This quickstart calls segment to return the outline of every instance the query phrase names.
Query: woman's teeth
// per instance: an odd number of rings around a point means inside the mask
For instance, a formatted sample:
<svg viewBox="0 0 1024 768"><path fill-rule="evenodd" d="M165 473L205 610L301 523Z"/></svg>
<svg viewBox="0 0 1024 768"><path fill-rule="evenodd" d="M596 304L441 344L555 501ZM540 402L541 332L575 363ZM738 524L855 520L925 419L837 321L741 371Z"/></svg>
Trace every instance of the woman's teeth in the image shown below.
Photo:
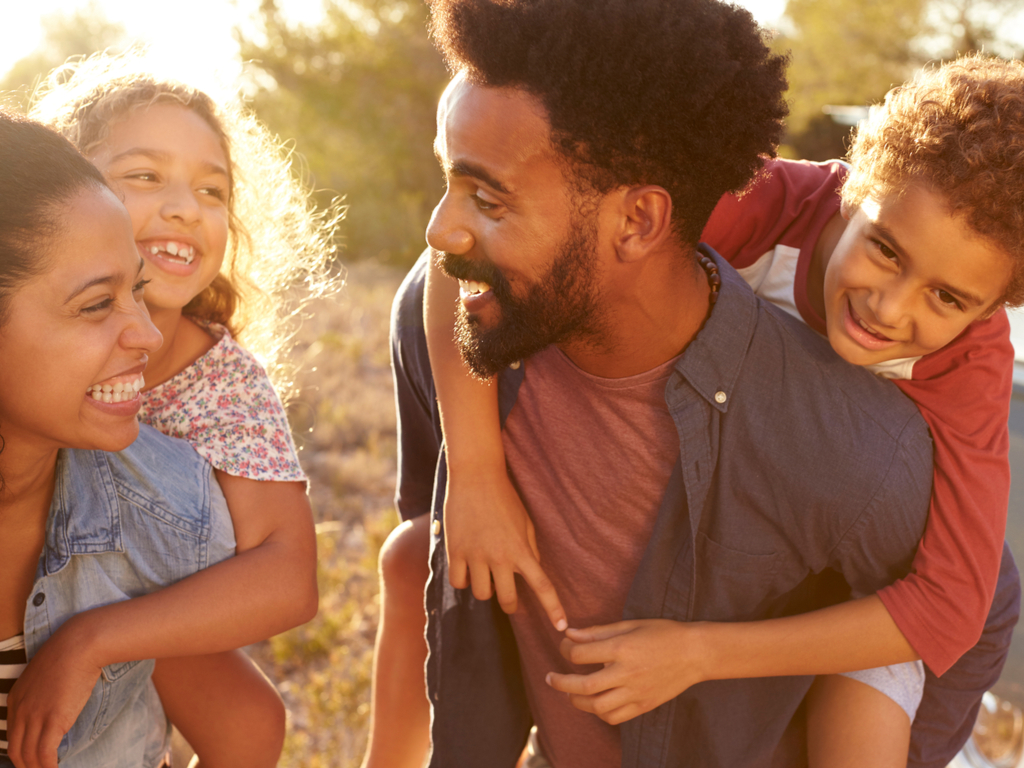
<svg viewBox="0 0 1024 768"><path fill-rule="evenodd" d="M135 399L140 391L145 387L144 375L139 374L134 380L109 384L97 384L88 388L86 394L94 399L107 403L118 403Z"/></svg>
<svg viewBox="0 0 1024 768"><path fill-rule="evenodd" d="M152 255L161 255L171 261L178 261L185 264L191 264L195 255L195 249L185 244L172 241L168 241L162 245L150 245L148 249Z"/></svg>

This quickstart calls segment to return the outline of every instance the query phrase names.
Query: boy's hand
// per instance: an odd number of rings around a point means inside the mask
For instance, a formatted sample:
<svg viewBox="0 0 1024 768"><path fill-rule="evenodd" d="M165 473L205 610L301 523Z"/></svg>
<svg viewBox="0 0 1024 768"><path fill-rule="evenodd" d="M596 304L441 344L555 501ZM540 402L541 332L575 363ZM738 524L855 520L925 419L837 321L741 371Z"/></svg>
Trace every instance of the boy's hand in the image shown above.
<svg viewBox="0 0 1024 768"><path fill-rule="evenodd" d="M574 664L602 664L605 668L589 674L570 674L548 673L546 680L550 686L569 695L570 702L578 709L595 714L609 724L617 725L651 710L678 695L703 679L699 673L690 633L693 625L662 619L647 619L622 622L580 630L568 629L560 647L563 657Z"/></svg>
<svg viewBox="0 0 1024 768"><path fill-rule="evenodd" d="M458 473L450 472L444 510L446 545L449 562L449 580L453 587L461 589L471 585L474 596L480 600L489 600L492 594L492 581L501 607L507 613L514 613L518 605L514 574L519 573L533 590L554 626L561 632L567 627L565 612L551 582L540 565L533 524L506 473L502 471L485 477L475 474L464 482L458 479Z"/></svg>
<svg viewBox="0 0 1024 768"><path fill-rule="evenodd" d="M101 667L89 661L83 651L84 643L74 638L72 619L51 636L27 665L8 696L8 750L10 758L17 768L57 768L57 752L62 738L71 728L84 707L101 672Z"/></svg>

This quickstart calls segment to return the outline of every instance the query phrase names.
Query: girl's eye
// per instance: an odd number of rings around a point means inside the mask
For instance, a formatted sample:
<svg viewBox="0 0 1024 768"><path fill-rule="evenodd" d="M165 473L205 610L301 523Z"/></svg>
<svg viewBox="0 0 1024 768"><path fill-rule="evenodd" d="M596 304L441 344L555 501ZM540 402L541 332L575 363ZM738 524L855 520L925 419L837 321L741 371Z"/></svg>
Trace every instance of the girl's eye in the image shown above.
<svg viewBox="0 0 1024 768"><path fill-rule="evenodd" d="M960 302L953 295L946 291L941 289L936 289L935 295L943 304L952 308L961 309L963 308Z"/></svg>
<svg viewBox="0 0 1024 768"><path fill-rule="evenodd" d="M206 195L223 202L227 199L227 192L219 187L206 187L199 189L200 193Z"/></svg>

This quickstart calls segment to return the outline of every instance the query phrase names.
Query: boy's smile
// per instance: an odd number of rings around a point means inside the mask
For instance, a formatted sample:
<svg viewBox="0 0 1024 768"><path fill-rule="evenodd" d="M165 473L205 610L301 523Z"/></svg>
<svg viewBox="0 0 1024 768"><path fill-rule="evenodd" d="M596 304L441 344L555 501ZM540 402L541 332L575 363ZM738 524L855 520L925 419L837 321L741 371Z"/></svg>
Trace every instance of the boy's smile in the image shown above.
<svg viewBox="0 0 1024 768"><path fill-rule="evenodd" d="M961 218L950 215L945 199L922 185L913 185L902 193L870 198L851 212L844 203L843 214L850 221L827 263L824 281L824 304L828 337L835 351L852 364L869 365L896 359L918 357L940 349L961 334L971 322L991 315L1011 280L1012 259L996 245L976 234Z"/></svg>

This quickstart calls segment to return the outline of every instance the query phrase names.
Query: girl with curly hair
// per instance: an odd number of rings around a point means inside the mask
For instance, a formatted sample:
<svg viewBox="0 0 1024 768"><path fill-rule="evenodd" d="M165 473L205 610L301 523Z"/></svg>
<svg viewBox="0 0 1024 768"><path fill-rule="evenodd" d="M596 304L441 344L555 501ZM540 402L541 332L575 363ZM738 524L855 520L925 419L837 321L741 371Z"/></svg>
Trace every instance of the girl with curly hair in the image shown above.
<svg viewBox="0 0 1024 768"><path fill-rule="evenodd" d="M167 626L170 637L179 618L201 614L214 633L222 633L221 654L160 659L152 676L167 714L196 751L203 766L276 766L284 735L284 709L277 692L238 648L309 620L317 610L315 535L306 486L278 391L287 396L293 381L284 353L305 302L336 287L329 270L335 218L313 213L307 192L292 176L288 154L248 111L232 103L218 103L192 86L154 74L140 54L119 56L99 55L56 69L37 92L31 115L62 133L96 165L130 212L137 250L145 260L150 281L145 303L165 342L151 356L142 393L141 420L174 437L185 439L213 467L234 521L238 556L160 595L151 617ZM105 402L118 402L125 394L106 390L95 395Z"/></svg>
<svg viewBox="0 0 1024 768"><path fill-rule="evenodd" d="M734 265L756 292L828 337L837 355L891 380L918 405L935 439L935 475L929 521L910 573L877 594L802 616L745 625L720 625L715 656L704 660L699 679L820 674L808 698L808 748L811 765L907 765L911 728L928 679L944 674L982 637L1000 570L1009 490L1007 422L1014 360L1004 307L1024 304L1024 65L975 55L931 69L891 92L857 133L848 165L770 160L747 190L721 199L701 237ZM466 376L453 343L451 310L460 287L434 267L428 280L427 321L432 363L442 412L458 412L458 419L445 421L449 479L445 525L452 583L485 600L495 591L506 611L517 606L513 576L521 573L560 630L566 626L565 611L539 563L530 520L507 473L494 391ZM389 549L426 562L427 528L407 522ZM566 635L575 645L602 642L608 634L569 628ZM820 641L826 631L848 626L849 645ZM550 686L572 693L571 676L551 674ZM954 753L971 732L968 723L948 739ZM422 659L421 638L408 638L406 655ZM487 293L489 285L462 285L463 295ZM397 575L413 568L404 560L390 568ZM498 217L492 203L480 216ZM631 718L652 707L627 709Z"/></svg>

